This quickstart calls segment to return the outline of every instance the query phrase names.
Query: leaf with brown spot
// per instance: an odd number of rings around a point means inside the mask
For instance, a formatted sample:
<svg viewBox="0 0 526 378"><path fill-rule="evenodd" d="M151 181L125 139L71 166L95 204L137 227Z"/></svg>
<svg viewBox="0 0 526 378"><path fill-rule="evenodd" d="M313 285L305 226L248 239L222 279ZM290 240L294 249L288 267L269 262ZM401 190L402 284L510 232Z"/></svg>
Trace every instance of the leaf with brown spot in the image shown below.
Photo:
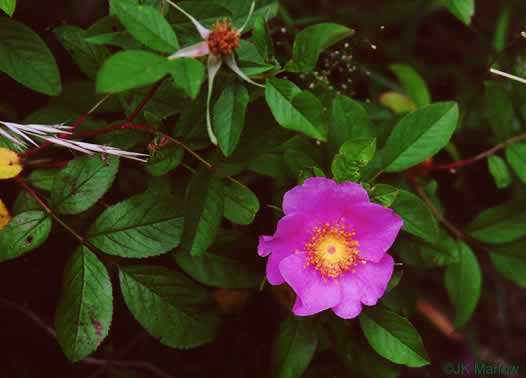
<svg viewBox="0 0 526 378"><path fill-rule="evenodd" d="M65 269L63 287L55 318L55 322L58 340L66 356L73 362L81 360L96 350L108 334L111 323L113 311L113 304L112 287L110 277L105 267L93 253L85 247L79 247L70 258Z"/></svg>
<svg viewBox="0 0 526 378"><path fill-rule="evenodd" d="M43 211L37 210L22 212L10 220L8 224L4 227L0 233L0 262L15 258L40 246L47 238L51 230L52 224L51 218Z"/></svg>

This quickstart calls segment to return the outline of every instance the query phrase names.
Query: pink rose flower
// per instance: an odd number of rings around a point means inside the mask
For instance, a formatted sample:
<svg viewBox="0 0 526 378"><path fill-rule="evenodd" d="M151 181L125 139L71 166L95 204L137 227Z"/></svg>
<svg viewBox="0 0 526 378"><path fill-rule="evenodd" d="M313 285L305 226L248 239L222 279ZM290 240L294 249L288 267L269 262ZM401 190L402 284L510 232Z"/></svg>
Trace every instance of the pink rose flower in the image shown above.
<svg viewBox="0 0 526 378"><path fill-rule="evenodd" d="M384 293L392 274L394 265L393 258L386 253L393 243L403 223L402 219L397 215L392 210L370 202L367 192L361 185L350 182L339 184L329 179L318 177L306 179L303 184L292 189L285 194L283 202L284 217L278 222L277 230L273 236L260 236L258 250L260 257L270 256L267 263L267 278L270 284L279 285L285 282L296 292L296 300L293 309L294 314L301 316L308 316L331 308L337 316L348 319L358 316L362 309L362 305L374 306Z"/></svg>

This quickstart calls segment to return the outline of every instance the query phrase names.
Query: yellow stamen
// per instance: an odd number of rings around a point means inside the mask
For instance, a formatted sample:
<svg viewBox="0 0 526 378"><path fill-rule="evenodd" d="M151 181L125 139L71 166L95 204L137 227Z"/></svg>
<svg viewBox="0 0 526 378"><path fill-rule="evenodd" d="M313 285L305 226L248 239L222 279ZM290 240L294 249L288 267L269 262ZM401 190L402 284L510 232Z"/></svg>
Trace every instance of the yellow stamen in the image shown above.
<svg viewBox="0 0 526 378"><path fill-rule="evenodd" d="M359 263L365 264L367 262L360 256L358 248L359 242L354 239L355 231L346 227L344 223L345 219L341 217L341 220L336 222L332 225L328 223L315 227L312 231L313 235L306 244L304 249L307 253L307 255L305 267L311 265L322 274L324 280L327 277L336 279L348 271L355 273L354 267Z"/></svg>

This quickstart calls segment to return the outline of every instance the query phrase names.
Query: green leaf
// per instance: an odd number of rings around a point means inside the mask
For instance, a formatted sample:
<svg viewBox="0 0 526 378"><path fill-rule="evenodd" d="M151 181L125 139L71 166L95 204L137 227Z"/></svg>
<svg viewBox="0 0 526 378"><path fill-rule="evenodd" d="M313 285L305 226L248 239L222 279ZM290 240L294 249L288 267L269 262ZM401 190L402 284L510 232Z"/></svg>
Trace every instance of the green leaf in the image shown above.
<svg viewBox="0 0 526 378"><path fill-rule="evenodd" d="M186 94L195 100L200 90L201 85L204 80L204 65L198 60L191 58L179 58L171 61L171 65L170 72L174 81L176 86L184 90Z"/></svg>
<svg viewBox="0 0 526 378"><path fill-rule="evenodd" d="M350 323L342 319L332 319L328 325L331 329L331 342L334 343L334 352L338 354L344 365L354 376L367 376L371 378L395 378L399 376L399 367L391 362L379 356L367 343L365 339L354 333Z"/></svg>
<svg viewBox="0 0 526 378"><path fill-rule="evenodd" d="M516 240L526 235L526 202L522 201L511 201L495 207L487 209L477 216L468 227L469 234L476 239L484 242L495 243L504 243Z"/></svg>
<svg viewBox="0 0 526 378"><path fill-rule="evenodd" d="M285 70L292 72L302 72L309 71L315 68L319 56L322 51L342 40L354 34L354 30L339 24L331 23L320 23L306 28L297 34L293 47L292 60L286 65Z"/></svg>
<svg viewBox="0 0 526 378"><path fill-rule="evenodd" d="M514 117L515 117L510 96L505 86L499 82L491 81L485 81L485 89L484 106L490 126L500 143L510 138L514 135L513 127Z"/></svg>
<svg viewBox="0 0 526 378"><path fill-rule="evenodd" d="M260 207L258 197L247 187L238 185L234 183L224 184L224 217L233 223L244 225L251 224Z"/></svg>
<svg viewBox="0 0 526 378"><path fill-rule="evenodd" d="M238 144L245 121L245 115L249 99L248 91L241 81L236 80L228 82L219 97L214 106L213 119L213 123L219 146L225 156L230 156Z"/></svg>
<svg viewBox="0 0 526 378"><path fill-rule="evenodd" d="M149 48L166 53L174 53L180 48L175 33L160 11L150 6L139 5L136 0L112 0L110 4L113 11L132 36Z"/></svg>
<svg viewBox="0 0 526 378"><path fill-rule="evenodd" d="M423 107L403 117L394 128L386 142L382 155L384 168L388 172L395 172L404 170L419 163L432 156L445 146L448 142L454 131L458 120L458 107L456 103L450 102L437 103Z"/></svg>
<svg viewBox="0 0 526 378"><path fill-rule="evenodd" d="M378 354L387 359L393 362L411 367L421 367L429 364L429 358L423 344L420 336L409 320L390 311L377 307L362 311L359 319L362 330L369 343Z"/></svg>
<svg viewBox="0 0 526 378"><path fill-rule="evenodd" d="M357 182L360 176L360 169L366 166L373 157L376 150L376 138L358 138L356 139L351 139L344 143L332 161L331 169L335 179L338 182L350 181Z"/></svg>
<svg viewBox="0 0 526 378"><path fill-rule="evenodd" d="M40 37L25 25L19 22L10 19L6 17L0 17L0 70L21 84L34 90L48 95L57 96L61 91L61 87L60 74L55 59L47 46Z"/></svg>
<svg viewBox="0 0 526 378"><path fill-rule="evenodd" d="M95 78L99 68L103 62L110 54L109 50L102 46L97 46L89 43L84 40L86 33L86 31L76 26L70 25L63 25L54 29L55 35L64 48L70 53L80 70L90 78Z"/></svg>
<svg viewBox="0 0 526 378"><path fill-rule="evenodd" d="M473 252L468 245L463 242L459 241L459 262L448 266L445 272L445 286L449 297L455 308L454 328L458 329L464 327L467 323L476 307L480 297L481 291L482 276L479 264Z"/></svg>
<svg viewBox="0 0 526 378"><path fill-rule="evenodd" d="M399 241L399 256L408 264L420 267L424 267L428 268L447 265L457 263L459 260L459 248L456 242L443 229L439 229L439 237L435 243L429 243L417 238L401 238Z"/></svg>
<svg viewBox="0 0 526 378"><path fill-rule="evenodd" d="M47 238L52 228L52 220L44 211L34 210L23 212L14 217L9 222L0 232L0 262L15 258L40 246Z"/></svg>
<svg viewBox="0 0 526 378"><path fill-rule="evenodd" d="M323 121L323 109L321 103L311 92L303 91L290 81L276 78L272 78L266 82L265 93L265 98L276 121L283 127L301 132L315 139L326 140L327 131Z"/></svg>
<svg viewBox="0 0 526 378"><path fill-rule="evenodd" d="M318 165L309 155L304 152L291 149L287 149L283 156L285 162L294 176L299 176L303 175L307 171L312 171L315 169L319 170Z"/></svg>
<svg viewBox="0 0 526 378"><path fill-rule="evenodd" d="M213 287L230 288L257 288L263 279L264 273L256 270L236 259L230 257L208 252L204 252L201 256L191 256L189 252L181 248L175 255L174 259L177 263L187 274L200 283Z"/></svg>
<svg viewBox="0 0 526 378"><path fill-rule="evenodd" d="M309 317L297 317L290 315L281 325L272 347L272 363L273 377L282 378L299 378L303 373L311 361L317 348L318 342L318 337L316 328Z"/></svg>
<svg viewBox="0 0 526 378"><path fill-rule="evenodd" d="M80 361L96 350L109 333L113 311L113 301L112 286L109 274L105 267L93 253L87 248L83 246L77 249L69 259L65 268L62 291L55 316L55 322L58 340L67 358L74 362Z"/></svg>
<svg viewBox="0 0 526 378"><path fill-rule="evenodd" d="M377 184L369 190L369 195L370 201L381 205L385 207L390 207L393 203L398 195L400 189L384 184Z"/></svg>
<svg viewBox="0 0 526 378"><path fill-rule="evenodd" d="M341 145L351 138L370 137L374 135L372 129L372 123L366 111L360 103L346 96L337 96L332 103L328 132L328 150L331 157L337 153Z"/></svg>
<svg viewBox="0 0 526 378"><path fill-rule="evenodd" d="M53 209L63 214L77 214L82 212L94 205L96 201L100 199L113 183L119 166L119 158L112 155L95 155L89 157L83 156L70 161L66 167L62 169L55 179L52 187L50 204Z"/></svg>
<svg viewBox="0 0 526 378"><path fill-rule="evenodd" d="M391 207L395 213L401 217L404 223L402 230L419 237L432 244L437 241L438 227L436 221L431 212L423 201L416 195L410 192L401 189Z"/></svg>
<svg viewBox="0 0 526 378"><path fill-rule="evenodd" d="M59 170L55 168L41 168L32 170L28 177L27 176L27 181L33 185L33 187L43 190L48 191L52 190L53 183L55 178L59 172Z"/></svg>
<svg viewBox="0 0 526 378"><path fill-rule="evenodd" d="M143 48L143 45L135 39L126 31L120 31L122 32L107 33L99 34L84 38L87 43L98 45L107 45L119 47L125 49L139 49Z"/></svg>
<svg viewBox="0 0 526 378"><path fill-rule="evenodd" d="M186 277L182 273L162 267L141 265L137 265L122 268L119 273L120 284L125 303L135 318L146 331L165 345L176 348L193 348L208 342L214 338L220 321L218 313L211 306L211 297L209 292Z"/></svg>
<svg viewBox="0 0 526 378"><path fill-rule="evenodd" d="M96 85L97 92L121 92L129 89L141 87L155 82L166 74L171 72L172 68L176 65L175 60L170 61L163 57L156 54L145 51L137 50L122 51L112 56L105 61L97 76Z"/></svg>
<svg viewBox="0 0 526 378"><path fill-rule="evenodd" d="M526 144L522 143L515 143L507 147L505 152L507 161L513 169L519 178L523 183L526 183Z"/></svg>
<svg viewBox="0 0 526 378"><path fill-rule="evenodd" d="M184 150L178 146L170 145L159 148L159 150L156 150L154 156L148 160L148 161L144 166L145 170L152 176L162 176L166 174L176 167L182 162L184 155Z"/></svg>
<svg viewBox="0 0 526 378"><path fill-rule="evenodd" d="M15 10L16 4L16 0L0 0L0 9L2 9L5 13L11 17L13 16Z"/></svg>
<svg viewBox="0 0 526 378"><path fill-rule="evenodd" d="M500 157L496 155L490 155L488 158L488 167L490 172L494 179L496 185L499 189L508 187L512 183L512 178L508 168L504 160Z"/></svg>
<svg viewBox="0 0 526 378"><path fill-rule="evenodd" d="M467 25L471 25L471 19L475 11L475 7L474 0L440 0L441 3L451 11L451 13L455 15L462 22Z"/></svg>
<svg viewBox="0 0 526 378"><path fill-rule="evenodd" d="M494 253L505 255L512 257L521 258L524 256L524 252L526 249L526 238L523 238L509 243L505 243L491 246L491 252Z"/></svg>
<svg viewBox="0 0 526 378"><path fill-rule="evenodd" d="M418 107L422 107L430 104L431 100L429 92L426 84L422 77L410 66L401 64L394 64L389 66L403 86L407 94Z"/></svg>
<svg viewBox="0 0 526 378"><path fill-rule="evenodd" d="M526 288L526 276L524 273L526 270L526 259L522 256L512 256L495 253L491 252L489 255L492 262L496 270L505 278L511 281L521 288Z"/></svg>
<svg viewBox="0 0 526 378"><path fill-rule="evenodd" d="M267 59L272 52L273 48L273 43L269 32L266 26L265 19L265 15L263 15L254 18L254 26L252 34L252 40L262 58Z"/></svg>
<svg viewBox="0 0 526 378"><path fill-rule="evenodd" d="M214 240L223 216L224 208L223 184L209 169L201 169L191 180L187 188L187 196L185 204L185 220L182 243L182 247L189 250L192 255L200 255L210 247Z"/></svg>
<svg viewBox="0 0 526 378"><path fill-rule="evenodd" d="M143 258L162 254L178 246L181 238L183 226L183 214L182 205L177 203L172 196L147 192L118 203L105 210L91 227L87 236L91 243L105 253L130 258Z"/></svg>

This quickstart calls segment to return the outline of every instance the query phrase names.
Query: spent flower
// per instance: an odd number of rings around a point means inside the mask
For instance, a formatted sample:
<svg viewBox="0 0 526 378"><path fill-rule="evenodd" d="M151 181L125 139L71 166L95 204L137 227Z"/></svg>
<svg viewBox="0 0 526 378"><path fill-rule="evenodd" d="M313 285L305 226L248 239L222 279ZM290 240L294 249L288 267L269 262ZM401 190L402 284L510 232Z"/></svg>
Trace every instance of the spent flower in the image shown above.
<svg viewBox="0 0 526 378"><path fill-rule="evenodd" d="M307 179L303 184L292 189L285 194L283 202L284 217L280 220L273 236L260 236L258 250L260 257L270 256L267 263L267 279L270 284L279 285L286 282L296 293L296 300L292 311L297 315L302 316L312 315L330 308L339 316L346 319L355 317L362 311L362 304L371 306L376 304L378 300L384 293L393 271L394 263L393 258L385 252L390 248L403 224L402 219L390 209L371 203L365 189L357 183L347 182L339 184L327 178L316 177Z"/></svg>
<svg viewBox="0 0 526 378"><path fill-rule="evenodd" d="M213 131L212 126L210 112L210 103L214 79L223 62L242 79L254 85L264 87L264 85L255 82L242 72L237 64L234 52L235 48L239 47L239 42L242 33L247 25L255 6L253 1L250 10L244 25L238 29L232 27L231 21L221 21L213 25L212 29L208 29L201 24L191 15L172 1L167 0L168 3L173 6L187 17L192 22L203 39L203 41L184 48L169 56L168 59L174 59L184 57L199 57L208 55L207 69L208 73L208 90L206 108L206 118L208 135L212 143L217 145L217 139Z"/></svg>

